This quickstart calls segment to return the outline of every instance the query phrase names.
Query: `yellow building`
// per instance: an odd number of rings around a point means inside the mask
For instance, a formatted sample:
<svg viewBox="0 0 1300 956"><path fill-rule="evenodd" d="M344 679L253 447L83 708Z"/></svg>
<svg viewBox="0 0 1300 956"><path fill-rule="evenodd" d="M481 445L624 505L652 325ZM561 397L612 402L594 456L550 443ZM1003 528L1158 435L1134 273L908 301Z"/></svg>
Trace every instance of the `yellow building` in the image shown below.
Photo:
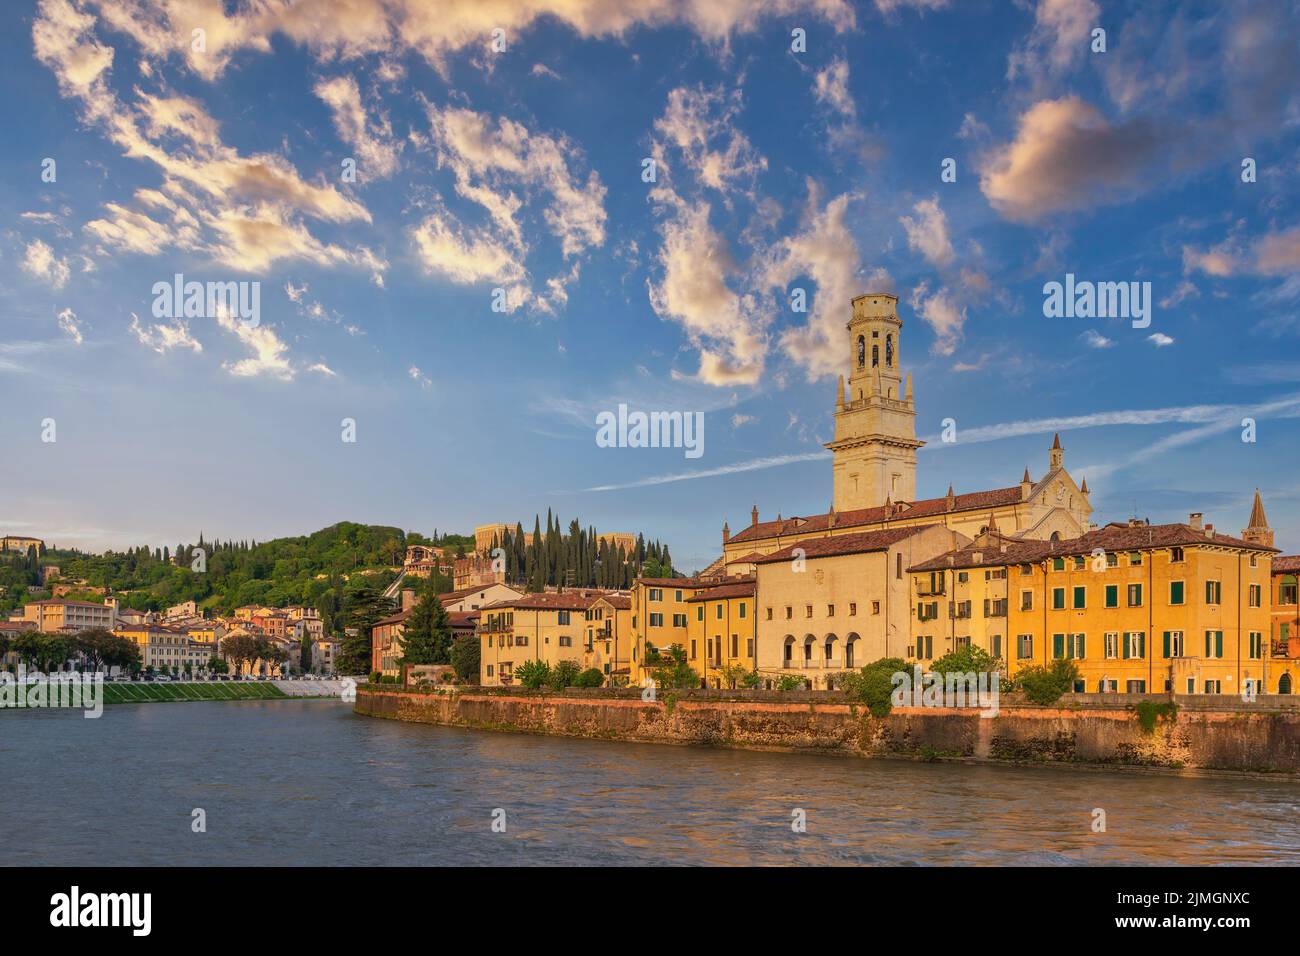
<svg viewBox="0 0 1300 956"><path fill-rule="evenodd" d="M60 599L48 599L26 603L22 609L25 620L33 623L38 631L49 633L74 631L95 628L110 630L116 625L116 603L102 604L83 601Z"/></svg>
<svg viewBox="0 0 1300 956"><path fill-rule="evenodd" d="M704 686L716 688L733 687L740 671L751 672L757 669L757 644L755 595L756 585L753 575L695 592L686 602L693 609L688 612L687 631L687 663L700 675Z"/></svg>
<svg viewBox="0 0 1300 956"><path fill-rule="evenodd" d="M593 599L584 612L585 626L582 658L580 662L583 669L596 668L604 674L608 682L625 683L630 680L632 639L631 618L631 597L625 593L603 593Z"/></svg>
<svg viewBox="0 0 1300 956"><path fill-rule="evenodd" d="M616 637L619 607L613 597L597 590L572 590L558 593L531 593L508 598L481 607L478 631L481 645L480 684L489 686L514 684L514 670L527 660L543 661L552 667L566 659L584 668L587 661L602 669L609 662L613 672L614 656L619 650ZM588 621L586 611L603 601L605 613L613 610L608 653L604 641L596 639L597 624L605 621ZM593 647L589 652L586 647L590 628ZM631 611L630 606L622 609L625 623Z"/></svg>
<svg viewBox="0 0 1300 956"><path fill-rule="evenodd" d="M639 686L648 674L645 665L647 648L651 647L666 653L674 645L686 649L688 639L688 617L693 607L686 602L699 590L714 586L721 582L696 578L638 578L633 584L631 593L632 613L631 624L632 630L631 681Z"/></svg>
<svg viewBox="0 0 1300 956"><path fill-rule="evenodd" d="M184 629L157 624L121 625L112 632L134 643L139 650L141 667L181 674L188 667L191 672L205 669L214 652L214 646L191 639Z"/></svg>
<svg viewBox="0 0 1300 956"><path fill-rule="evenodd" d="M765 687L774 686L786 676L802 680L810 689L826 689L835 675L886 657L902 657L910 640L911 578L906 569L966 543L967 539L940 524L807 539L757 560L756 592L757 620L757 666Z"/></svg>
<svg viewBox="0 0 1300 956"><path fill-rule="evenodd" d="M1137 520L1110 524L1077 538L1035 543L991 533L954 552L914 566L913 581L944 582L950 608L958 598L953 574L965 569L968 589L987 571L1005 572L1007 656L1011 677L1027 665L1048 666L1059 658L1073 659L1081 672L1076 691L1096 692L1241 694L1251 681L1258 692L1277 692L1278 675L1269 673L1268 649L1270 564L1274 549L1260 542L1221 534L1194 513L1186 524L1151 525ZM936 594L918 594L914 599L913 642L932 631L953 640L974 627L960 619L931 618L920 609L936 607ZM984 625L986 636L1002 625L993 616Z"/></svg>

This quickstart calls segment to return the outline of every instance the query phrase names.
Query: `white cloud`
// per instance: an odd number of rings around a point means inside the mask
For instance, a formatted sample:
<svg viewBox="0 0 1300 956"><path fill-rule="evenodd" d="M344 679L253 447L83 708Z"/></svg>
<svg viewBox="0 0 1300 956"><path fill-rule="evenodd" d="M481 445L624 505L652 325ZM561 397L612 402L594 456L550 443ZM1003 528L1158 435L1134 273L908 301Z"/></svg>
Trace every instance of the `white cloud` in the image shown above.
<svg viewBox="0 0 1300 956"><path fill-rule="evenodd" d="M408 376L424 389L430 388L432 383L430 378L424 374L419 367L412 365L408 370Z"/></svg>
<svg viewBox="0 0 1300 956"><path fill-rule="evenodd" d="M1065 73L1084 59L1090 52L1089 40L1092 27L1101 26L1100 7L1092 0L1038 0L1035 10L1035 21L1029 37L1023 46L1014 51L1009 58L1007 75L1010 80L1025 75L1032 83L1039 84Z"/></svg>
<svg viewBox="0 0 1300 956"><path fill-rule="evenodd" d="M177 318L172 324L157 324L146 328L135 313L131 313L129 329L141 344L160 354L165 354L174 349L188 349L196 353L202 353L202 344L192 335L186 322Z"/></svg>
<svg viewBox="0 0 1300 956"><path fill-rule="evenodd" d="M733 430L737 429L745 425L755 423L758 419L754 416L737 412L731 416L730 420Z"/></svg>
<svg viewBox="0 0 1300 956"><path fill-rule="evenodd" d="M341 76L326 80L321 80L314 87L315 94L330 107L335 128L341 140L356 150L357 170L362 179L388 177L398 170L403 142L394 138L388 115L378 110L368 113L363 103L357 81L351 76Z"/></svg>
<svg viewBox="0 0 1300 956"><path fill-rule="evenodd" d="M856 110L854 100L848 88L849 68L847 61L841 57L837 57L815 75L814 94L817 100L848 119L854 117Z"/></svg>
<svg viewBox="0 0 1300 956"><path fill-rule="evenodd" d="M1157 332L1148 336L1147 340L1151 342L1157 347L1165 347L1174 344L1175 340L1171 337L1163 333Z"/></svg>
<svg viewBox="0 0 1300 956"><path fill-rule="evenodd" d="M912 307L921 319L929 325L935 334L935 341L930 349L936 354L946 356L952 355L962 340L967 316L966 308L958 305L950 291L942 287L930 294L928 283L922 281L914 288L910 301Z"/></svg>
<svg viewBox="0 0 1300 956"><path fill-rule="evenodd" d="M905 215L899 219L907 234L909 249L920 252L929 263L935 267L944 268L953 263L954 251L949 235L947 220L936 197L919 201L913 207L917 216L915 220Z"/></svg>
<svg viewBox="0 0 1300 956"><path fill-rule="evenodd" d="M1111 347L1115 344L1114 340L1106 337L1094 329L1088 329L1083 332L1080 337L1087 346L1094 349L1103 349Z"/></svg>
<svg viewBox="0 0 1300 956"><path fill-rule="evenodd" d="M57 313L58 324L62 330L75 344L80 345L83 341L83 328L74 311L70 308L65 308Z"/></svg>
<svg viewBox="0 0 1300 956"><path fill-rule="evenodd" d="M20 265L23 270L33 277L46 282L54 289L62 289L70 276L70 270L67 260L56 255L50 246L40 239L34 239L26 247L24 257Z"/></svg>
<svg viewBox="0 0 1300 956"><path fill-rule="evenodd" d="M669 92L664 114L654 123L656 158L671 170L672 164L664 153L670 147L703 186L722 192L749 181L767 166L766 158L758 154L738 125L741 102L739 89L728 93L721 88L677 87Z"/></svg>
<svg viewBox="0 0 1300 956"><path fill-rule="evenodd" d="M252 353L249 357L233 362L224 362L222 367L235 377L245 378L268 377L287 382L295 378L296 371L288 357L288 347L270 326L264 324L254 325L248 324L231 315L218 315L217 322L222 329L230 333Z"/></svg>

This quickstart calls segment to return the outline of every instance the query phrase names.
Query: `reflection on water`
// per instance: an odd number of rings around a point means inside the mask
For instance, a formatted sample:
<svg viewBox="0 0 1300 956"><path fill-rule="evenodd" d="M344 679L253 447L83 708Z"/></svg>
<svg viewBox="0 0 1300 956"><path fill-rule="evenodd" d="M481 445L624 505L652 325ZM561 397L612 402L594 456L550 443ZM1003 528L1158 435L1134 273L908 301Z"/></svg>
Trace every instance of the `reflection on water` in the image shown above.
<svg viewBox="0 0 1300 956"><path fill-rule="evenodd" d="M1279 780L1212 779L1119 772L931 764L616 743L457 730L358 717L337 701L118 705L96 721L57 711L0 712L0 832L22 835L26 864L673 864L1133 864L1300 863L1300 785ZM206 810L207 833L191 833L191 812ZM791 832L792 811L806 811L807 832ZM1092 833L1093 810L1106 810L1106 833ZM495 808L505 810L506 833L491 831Z"/></svg>

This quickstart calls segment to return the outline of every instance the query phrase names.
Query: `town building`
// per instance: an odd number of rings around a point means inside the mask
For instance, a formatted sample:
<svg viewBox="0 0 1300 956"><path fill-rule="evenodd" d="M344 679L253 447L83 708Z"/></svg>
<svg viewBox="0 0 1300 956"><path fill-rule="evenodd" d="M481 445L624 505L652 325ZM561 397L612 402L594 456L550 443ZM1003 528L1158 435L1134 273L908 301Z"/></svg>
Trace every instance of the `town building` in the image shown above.
<svg viewBox="0 0 1300 956"><path fill-rule="evenodd" d="M0 538L0 551L12 551L27 552L30 548L35 547L38 554L44 551L45 547L42 539L32 537L16 535L7 535Z"/></svg>
<svg viewBox="0 0 1300 956"><path fill-rule="evenodd" d="M59 599L48 599L30 602L23 606L24 619L33 622L37 630L44 632L69 632L94 628L112 630L116 623L116 603L105 604L83 601Z"/></svg>
<svg viewBox="0 0 1300 956"><path fill-rule="evenodd" d="M631 624L632 642L630 668L630 680L640 686L647 676L647 655L652 663L675 646L686 649L688 638L688 617L692 609L686 601L700 590L716 585L718 580L695 577L681 578L639 578L634 581L631 591Z"/></svg>
<svg viewBox="0 0 1300 956"><path fill-rule="evenodd" d="M716 688L736 686L740 672L751 673L757 669L757 615L755 603L756 577L749 575L697 591L685 601L691 608L687 615L687 664L700 675L703 686Z"/></svg>
<svg viewBox="0 0 1300 956"><path fill-rule="evenodd" d="M903 657L910 639L911 578L906 569L966 543L968 539L944 525L931 524L801 540L757 560L756 597L757 611L757 667L764 687L775 687L786 677L800 679L809 689L831 689L838 674L886 657Z"/></svg>
<svg viewBox="0 0 1300 956"><path fill-rule="evenodd" d="M618 608L603 591L576 589L561 592L527 593L483 606L480 611L479 635L481 644L480 683L489 686L513 684L515 669L528 660L542 661L553 667L561 661L571 661L582 667L586 653L593 666L613 665L617 642L614 638ZM597 637L597 632L603 633L603 619L588 622L586 611L603 600L616 612L609 642ZM586 648L589 624L593 647L589 653Z"/></svg>

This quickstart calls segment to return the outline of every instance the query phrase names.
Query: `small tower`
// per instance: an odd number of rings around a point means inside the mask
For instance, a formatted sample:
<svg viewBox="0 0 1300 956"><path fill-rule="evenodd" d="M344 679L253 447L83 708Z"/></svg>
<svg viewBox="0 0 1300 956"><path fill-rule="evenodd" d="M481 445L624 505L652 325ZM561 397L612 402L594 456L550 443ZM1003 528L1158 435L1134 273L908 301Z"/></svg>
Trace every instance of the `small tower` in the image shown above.
<svg viewBox="0 0 1300 956"><path fill-rule="evenodd" d="M752 525L757 527L759 516L759 512L755 503L752 509L751 513L752 521Z"/></svg>
<svg viewBox="0 0 1300 956"><path fill-rule="evenodd" d="M1248 525L1242 532L1241 536L1243 540L1268 547L1274 547L1274 532L1269 526L1266 518L1259 489L1257 487Z"/></svg>
<svg viewBox="0 0 1300 956"><path fill-rule="evenodd" d="M722 531L722 541L725 546L729 542L730 536L729 524L724 519L724 525Z"/></svg>
<svg viewBox="0 0 1300 956"><path fill-rule="evenodd" d="M1059 432L1055 434L1053 443L1049 455L1050 469L1054 471L1063 468L1063 455L1064 451L1060 441Z"/></svg>
<svg viewBox="0 0 1300 956"><path fill-rule="evenodd" d="M1022 501L1028 501L1032 488L1032 482L1030 478L1028 467L1026 466L1020 485Z"/></svg>

